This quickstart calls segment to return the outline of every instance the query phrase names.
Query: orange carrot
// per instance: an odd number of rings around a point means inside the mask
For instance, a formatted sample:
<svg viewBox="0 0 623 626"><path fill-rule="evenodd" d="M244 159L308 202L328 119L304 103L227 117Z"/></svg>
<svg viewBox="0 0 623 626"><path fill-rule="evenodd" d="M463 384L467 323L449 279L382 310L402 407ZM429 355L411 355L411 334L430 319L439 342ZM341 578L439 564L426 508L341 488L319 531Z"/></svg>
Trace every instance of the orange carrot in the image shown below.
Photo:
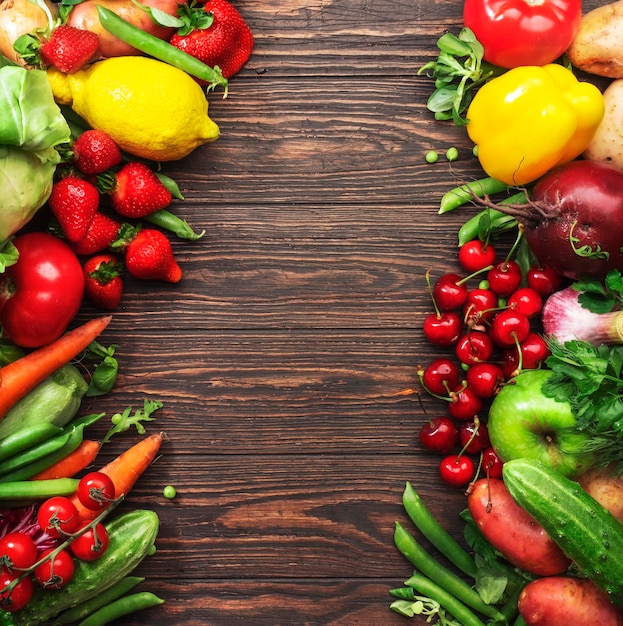
<svg viewBox="0 0 623 626"><path fill-rule="evenodd" d="M110 462L98 470L111 478L115 487L116 497L127 494L155 458L160 448L163 438L162 433L158 433L146 437L122 453ZM69 498L77 506L81 521L92 520L98 515L98 511L89 510L81 504L76 494Z"/></svg>
<svg viewBox="0 0 623 626"><path fill-rule="evenodd" d="M95 459L98 453L100 446L99 441L87 440L83 440L77 449L53 465L31 478L31 480L37 480L61 478L69 478L74 476L79 472L88 467Z"/></svg>
<svg viewBox="0 0 623 626"><path fill-rule="evenodd" d="M108 315L94 319L66 333L56 340L49 344L33 351L0 369L0 419L6 414L13 405L59 368L68 363L97 338L110 322L112 316Z"/></svg>

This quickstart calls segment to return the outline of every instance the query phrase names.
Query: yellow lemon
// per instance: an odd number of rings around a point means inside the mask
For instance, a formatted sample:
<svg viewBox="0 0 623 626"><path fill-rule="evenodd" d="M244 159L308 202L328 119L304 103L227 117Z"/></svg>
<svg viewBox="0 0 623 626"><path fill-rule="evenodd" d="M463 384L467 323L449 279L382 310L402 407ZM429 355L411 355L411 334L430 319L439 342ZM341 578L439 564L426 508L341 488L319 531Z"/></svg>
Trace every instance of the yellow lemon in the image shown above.
<svg viewBox="0 0 623 626"><path fill-rule="evenodd" d="M102 130L109 134L123 150L131 154L154 161L169 161L181 159L197 147L218 138L220 128L208 117L208 103L202 87L186 73L166 63L147 57L112 57L95 63L71 75L52 70L48 71L48 78L57 102L68 105L94 128Z"/></svg>

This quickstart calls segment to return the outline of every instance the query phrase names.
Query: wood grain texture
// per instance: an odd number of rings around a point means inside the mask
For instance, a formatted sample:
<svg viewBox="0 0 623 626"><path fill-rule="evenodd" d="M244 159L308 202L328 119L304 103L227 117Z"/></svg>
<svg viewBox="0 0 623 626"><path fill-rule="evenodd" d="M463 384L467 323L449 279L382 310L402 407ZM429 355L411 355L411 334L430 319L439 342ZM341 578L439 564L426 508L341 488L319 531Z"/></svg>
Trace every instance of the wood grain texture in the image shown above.
<svg viewBox="0 0 623 626"><path fill-rule="evenodd" d="M178 181L186 200L174 202L174 210L206 235L196 243L172 241L185 276L177 286L128 280L126 296L101 342L117 344L121 370L118 386L109 397L85 402L84 410L112 413L150 398L165 402L149 428L166 432L161 456L139 482L122 508L154 508L162 519L157 551L137 570L148 579L142 586L163 596L165 605L118 621L119 625L388 626L410 623L390 610L389 589L400 586L412 569L392 545L395 520L408 524L400 502L405 480L411 481L443 525L460 538L464 496L443 486L437 475L437 459L420 449L416 435L426 416L444 410L436 400L400 393L417 384L417 366L442 353L426 343L420 327L431 306L424 274L456 270L456 230L473 209L437 216L441 195L455 184L483 176L463 130L433 120L425 105L432 83L417 70L436 55L436 40L447 29L459 32L462 6L461 2L369 0L234 0L257 37L254 55L241 73L232 79L228 99L210 93L210 113L221 129L221 139L162 169ZM424 154L432 148L443 154L452 145L461 151L458 162L425 163ZM132 432L105 446L103 462L138 439ZM160 495L165 484L176 485L179 496L170 502ZM91 434L101 436L108 425L102 420Z"/></svg>

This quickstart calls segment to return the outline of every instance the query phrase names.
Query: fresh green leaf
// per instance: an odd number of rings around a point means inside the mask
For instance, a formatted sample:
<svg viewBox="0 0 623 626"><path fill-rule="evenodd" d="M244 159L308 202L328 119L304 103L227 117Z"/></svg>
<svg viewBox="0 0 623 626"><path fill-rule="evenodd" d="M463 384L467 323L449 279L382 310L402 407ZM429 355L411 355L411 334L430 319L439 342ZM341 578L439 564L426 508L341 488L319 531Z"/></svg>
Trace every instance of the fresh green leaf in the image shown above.
<svg viewBox="0 0 623 626"><path fill-rule="evenodd" d="M113 387L116 382L119 368L117 359L114 356L115 352L118 347L117 345L112 345L107 348L95 341L88 346L88 355L100 359L100 362L96 364L86 394L87 397L101 396L107 394Z"/></svg>
<svg viewBox="0 0 623 626"><path fill-rule="evenodd" d="M162 402L158 401L145 400L142 409L138 409L133 412L132 406L128 407L121 413L117 413L112 416L111 421L113 425L109 430L102 441L102 445L110 441L115 434L127 431L133 426L137 429L138 434L142 435L146 434L146 430L142 422L151 421L155 419L152 414L163 406Z"/></svg>
<svg viewBox="0 0 623 626"><path fill-rule="evenodd" d="M614 269L607 273L603 282L596 280L585 280L577 281L571 285L573 289L579 292L578 301L582 307L587 309L595 313L607 313L620 308L623 303L623 276L620 270Z"/></svg>

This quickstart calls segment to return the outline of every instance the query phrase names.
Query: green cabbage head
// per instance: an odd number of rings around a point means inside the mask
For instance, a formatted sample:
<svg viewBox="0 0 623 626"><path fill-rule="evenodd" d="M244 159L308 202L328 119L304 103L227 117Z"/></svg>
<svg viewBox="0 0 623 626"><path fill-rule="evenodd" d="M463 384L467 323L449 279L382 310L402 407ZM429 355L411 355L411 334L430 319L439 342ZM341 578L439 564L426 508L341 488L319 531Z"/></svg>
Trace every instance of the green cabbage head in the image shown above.
<svg viewBox="0 0 623 626"><path fill-rule="evenodd" d="M34 69L30 70L17 66L7 65L0 68L0 245L7 241L15 232L25 225L46 202L52 190L53 176L60 159L56 146L70 141L70 129L54 99L45 71Z"/></svg>

